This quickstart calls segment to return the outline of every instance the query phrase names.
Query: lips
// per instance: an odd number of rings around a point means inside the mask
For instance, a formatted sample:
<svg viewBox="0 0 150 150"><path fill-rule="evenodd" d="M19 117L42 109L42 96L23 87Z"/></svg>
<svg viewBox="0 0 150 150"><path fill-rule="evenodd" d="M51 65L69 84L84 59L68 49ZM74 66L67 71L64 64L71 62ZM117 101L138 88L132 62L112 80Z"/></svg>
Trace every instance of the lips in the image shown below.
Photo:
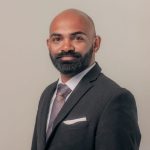
<svg viewBox="0 0 150 150"><path fill-rule="evenodd" d="M71 55L67 55L65 56L59 57L59 59L61 59L63 61L67 61L74 60L80 57L76 57Z"/></svg>
<svg viewBox="0 0 150 150"><path fill-rule="evenodd" d="M64 54L66 55L62 54L64 55L58 55L57 54L56 59L64 60L68 61L66 60L70 61L68 60L74 60L80 58L82 56L75 54Z"/></svg>

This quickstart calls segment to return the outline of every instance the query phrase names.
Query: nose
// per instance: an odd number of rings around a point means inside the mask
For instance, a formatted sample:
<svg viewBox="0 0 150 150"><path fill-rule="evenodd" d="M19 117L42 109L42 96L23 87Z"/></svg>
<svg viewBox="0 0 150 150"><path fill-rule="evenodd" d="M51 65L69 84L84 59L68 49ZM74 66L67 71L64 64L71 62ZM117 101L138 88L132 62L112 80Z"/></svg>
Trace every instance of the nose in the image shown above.
<svg viewBox="0 0 150 150"><path fill-rule="evenodd" d="M72 50L76 49L75 48L71 40L69 39L65 39L63 45L62 50L67 51Z"/></svg>

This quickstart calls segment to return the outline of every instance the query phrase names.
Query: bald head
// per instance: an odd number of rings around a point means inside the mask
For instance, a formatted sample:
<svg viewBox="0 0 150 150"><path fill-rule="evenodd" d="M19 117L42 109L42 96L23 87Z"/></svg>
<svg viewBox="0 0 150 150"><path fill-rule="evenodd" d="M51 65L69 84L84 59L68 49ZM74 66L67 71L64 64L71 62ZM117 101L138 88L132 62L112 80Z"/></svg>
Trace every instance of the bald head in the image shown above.
<svg viewBox="0 0 150 150"><path fill-rule="evenodd" d="M79 10L73 9L68 9L58 14L53 20L50 26L50 36L47 40L47 44L50 54L52 61L55 66L61 73L63 80L66 81L72 76L87 68L89 66L93 64L95 60L95 54L99 48L100 46L100 37L96 35L93 21L88 15L83 12Z"/></svg>
<svg viewBox="0 0 150 150"><path fill-rule="evenodd" d="M50 27L50 34L52 31L54 26L56 26L56 22L57 23L59 22L60 24L68 20L69 22L69 19L72 23L73 24L77 23L77 22L81 24L85 28L89 31L91 32L89 33L93 36L95 36L96 35L95 30L94 22L93 22L92 18L85 13L79 10L75 9L68 9L66 10L65 10L58 14L52 21Z"/></svg>

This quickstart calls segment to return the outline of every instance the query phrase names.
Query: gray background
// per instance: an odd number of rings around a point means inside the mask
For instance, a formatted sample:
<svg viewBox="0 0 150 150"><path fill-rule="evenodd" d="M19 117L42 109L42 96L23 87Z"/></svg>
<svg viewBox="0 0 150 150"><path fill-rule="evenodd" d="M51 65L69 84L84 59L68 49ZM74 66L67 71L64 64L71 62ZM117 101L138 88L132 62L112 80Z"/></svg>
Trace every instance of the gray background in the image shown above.
<svg viewBox="0 0 150 150"><path fill-rule="evenodd" d="M101 47L97 54L96 59L103 69L103 72L122 86L128 88L135 96L137 104L139 117L139 123L142 134L141 150L149 150L150 146L149 136L150 138L150 121L149 117L150 111L150 78L150 58L149 60L150 52L150 28L150 0L103 0L87 0L83 1L79 0L43 0L0 0L0 150L29 150L30 148L36 112L39 98L44 88L50 83L58 78L59 74L52 65L49 59L48 51L46 45L46 39L48 36L48 30L50 22L56 13L66 8L78 8L88 13L92 17L96 25L97 33L101 36L102 40Z"/></svg>

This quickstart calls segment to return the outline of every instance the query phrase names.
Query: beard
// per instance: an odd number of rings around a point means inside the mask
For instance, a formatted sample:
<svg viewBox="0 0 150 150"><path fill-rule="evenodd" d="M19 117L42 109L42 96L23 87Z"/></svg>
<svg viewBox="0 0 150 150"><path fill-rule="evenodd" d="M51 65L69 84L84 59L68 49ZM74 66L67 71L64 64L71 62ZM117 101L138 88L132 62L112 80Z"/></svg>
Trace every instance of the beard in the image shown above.
<svg viewBox="0 0 150 150"><path fill-rule="evenodd" d="M90 64L92 58L93 50L93 45L83 57L79 52L75 52L74 50L68 50L67 52L62 50L61 53L58 54L54 56L50 53L49 53L51 60L53 64L56 68L57 70L63 74L69 75L73 75L72 76L77 74L86 69ZM72 60L61 60L62 56L63 57L65 56L70 56L76 58Z"/></svg>

